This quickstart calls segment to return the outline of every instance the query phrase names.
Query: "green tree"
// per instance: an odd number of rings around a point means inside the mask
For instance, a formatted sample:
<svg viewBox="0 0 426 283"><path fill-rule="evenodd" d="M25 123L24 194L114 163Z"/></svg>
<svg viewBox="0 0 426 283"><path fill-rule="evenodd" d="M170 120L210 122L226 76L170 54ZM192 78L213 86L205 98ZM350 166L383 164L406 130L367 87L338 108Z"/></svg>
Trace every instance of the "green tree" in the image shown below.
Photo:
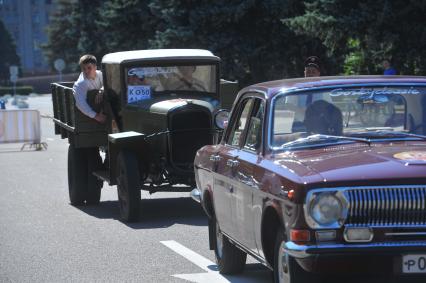
<svg viewBox="0 0 426 283"><path fill-rule="evenodd" d="M9 81L9 75L10 77L9 68L10 65L15 65L20 66L20 59L16 51L16 46L14 42L12 37L5 27L2 21L0 19L0 55L1 53L0 60L0 83L4 85Z"/></svg>
<svg viewBox="0 0 426 283"><path fill-rule="evenodd" d="M147 0L110 0L106 1L94 0L85 0L75 1L59 0L57 12L52 17L48 30L49 37L48 42L44 47L46 55L51 63L59 57L64 58L70 67L69 70L78 70L78 59L83 54L89 53L94 55L100 60L106 53L120 51L140 49L147 49L149 46L149 40L154 37L157 28L161 27L161 23L156 16L152 14L148 4L151 2Z"/></svg>
<svg viewBox="0 0 426 283"><path fill-rule="evenodd" d="M67 64L67 71L78 71L78 62L80 55L88 53L93 54L98 57L104 56L104 44L102 38L102 32L96 22L99 18L99 11L102 1L94 0L89 1L87 0L75 1L59 0L57 3L57 10L51 17L50 23L47 29L48 37L48 41L43 47L46 56L51 66L53 66L53 62L58 58L63 58Z"/></svg>
<svg viewBox="0 0 426 283"><path fill-rule="evenodd" d="M310 55L325 57L325 49L319 40L313 40L309 37L304 35L298 36L287 27L281 24L280 19L303 12L303 6L299 5L299 1L265 0L219 0L215 1L201 0L153 0L150 5L154 14L158 15L165 23L164 29L156 33L155 37L151 42L151 47L184 48L202 48L209 49L222 58L222 73L224 77L231 79L238 79L241 85L257 82L288 77L298 77L303 75L303 63L305 58Z"/></svg>
<svg viewBox="0 0 426 283"><path fill-rule="evenodd" d="M79 31L73 20L73 15L75 14L76 2L65 0L59 0L57 3L57 8L50 18L50 22L47 30L48 38L48 42L42 46L46 57L51 67L56 59L60 58L64 59L67 64L67 70L76 72L79 58L79 53L77 48L79 40Z"/></svg>
<svg viewBox="0 0 426 283"><path fill-rule="evenodd" d="M318 37L336 56L346 56L346 73L377 74L384 72L380 64L383 59L391 59L401 74L426 74L426 33L425 27L426 2L413 0L382 0L372 1L362 0L358 1L344 0L310 0L305 2L305 14L284 21L292 30L299 34Z"/></svg>
<svg viewBox="0 0 426 283"><path fill-rule="evenodd" d="M100 16L97 23L101 30L105 31L102 36L102 42L107 52L112 52L130 50L147 49L149 46L149 40L155 36L155 31L161 27L161 21L154 15L153 15L149 6L150 1L146 0L110 0L105 2L100 11Z"/></svg>
<svg viewBox="0 0 426 283"><path fill-rule="evenodd" d="M107 50L105 46L104 34L112 30L105 30L99 25L99 21L101 18L100 12L104 1L100 0L80 0L75 7L72 19L73 19L73 23L80 32L77 48L79 54L93 54L100 60Z"/></svg>

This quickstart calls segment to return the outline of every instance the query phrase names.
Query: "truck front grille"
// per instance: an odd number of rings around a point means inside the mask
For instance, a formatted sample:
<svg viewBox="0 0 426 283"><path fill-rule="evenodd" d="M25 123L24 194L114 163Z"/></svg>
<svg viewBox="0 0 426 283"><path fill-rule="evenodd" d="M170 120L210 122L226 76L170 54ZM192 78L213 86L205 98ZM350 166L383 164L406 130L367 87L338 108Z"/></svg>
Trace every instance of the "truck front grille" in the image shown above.
<svg viewBox="0 0 426 283"><path fill-rule="evenodd" d="M381 187L349 188L344 192L349 202L348 215L345 225L361 226L365 225L372 226L397 226L401 227L408 226L426 226L426 186L419 186L401 186Z"/></svg>
<svg viewBox="0 0 426 283"><path fill-rule="evenodd" d="M210 113L204 110L195 109L191 109L191 111L177 111L170 120L170 136L169 134L170 155L171 163L185 171L193 171L193 162L195 157L196 151L205 145L213 143L213 137L211 129L211 118Z"/></svg>

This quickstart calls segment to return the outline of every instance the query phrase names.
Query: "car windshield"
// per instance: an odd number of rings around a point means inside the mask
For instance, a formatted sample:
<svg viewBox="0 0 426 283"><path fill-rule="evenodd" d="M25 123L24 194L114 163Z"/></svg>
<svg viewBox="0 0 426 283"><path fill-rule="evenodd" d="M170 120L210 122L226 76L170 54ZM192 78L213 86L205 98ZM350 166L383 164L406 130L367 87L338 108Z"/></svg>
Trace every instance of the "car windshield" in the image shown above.
<svg viewBox="0 0 426 283"><path fill-rule="evenodd" d="M356 87L346 88L341 87L322 90L279 94L274 100L273 104L271 138L271 147L276 150L320 146L339 143L347 143L360 142L368 145L372 142L383 140L404 140L408 139L421 140L426 140L426 86L399 86Z"/></svg>
<svg viewBox="0 0 426 283"><path fill-rule="evenodd" d="M193 92L216 93L216 65L180 65L178 66L146 67L134 67L126 69L127 97L127 102L130 104L137 103L143 100L149 99L157 93L168 92L180 92L184 91L189 92Z"/></svg>

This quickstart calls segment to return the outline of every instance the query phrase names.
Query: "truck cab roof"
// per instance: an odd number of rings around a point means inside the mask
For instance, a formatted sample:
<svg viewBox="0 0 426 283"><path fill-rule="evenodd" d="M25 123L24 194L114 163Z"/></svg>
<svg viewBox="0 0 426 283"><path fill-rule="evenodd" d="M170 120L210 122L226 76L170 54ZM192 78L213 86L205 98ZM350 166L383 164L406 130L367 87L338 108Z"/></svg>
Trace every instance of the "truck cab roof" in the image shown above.
<svg viewBox="0 0 426 283"><path fill-rule="evenodd" d="M220 58L214 55L208 50L196 49L154 49L152 50L139 50L129 51L110 53L105 55L102 59L102 63L107 64L117 64L128 63L138 61L156 61L185 60L205 60L220 61Z"/></svg>

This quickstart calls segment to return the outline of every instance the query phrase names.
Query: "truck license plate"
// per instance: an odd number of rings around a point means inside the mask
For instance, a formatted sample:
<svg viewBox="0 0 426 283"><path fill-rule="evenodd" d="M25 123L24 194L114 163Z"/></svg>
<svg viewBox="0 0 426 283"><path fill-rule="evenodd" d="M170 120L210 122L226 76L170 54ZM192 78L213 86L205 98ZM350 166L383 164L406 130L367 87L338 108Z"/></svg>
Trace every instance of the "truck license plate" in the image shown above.
<svg viewBox="0 0 426 283"><path fill-rule="evenodd" d="M402 261L402 269L403 273L426 273L426 255L424 254L422 255L404 255Z"/></svg>

